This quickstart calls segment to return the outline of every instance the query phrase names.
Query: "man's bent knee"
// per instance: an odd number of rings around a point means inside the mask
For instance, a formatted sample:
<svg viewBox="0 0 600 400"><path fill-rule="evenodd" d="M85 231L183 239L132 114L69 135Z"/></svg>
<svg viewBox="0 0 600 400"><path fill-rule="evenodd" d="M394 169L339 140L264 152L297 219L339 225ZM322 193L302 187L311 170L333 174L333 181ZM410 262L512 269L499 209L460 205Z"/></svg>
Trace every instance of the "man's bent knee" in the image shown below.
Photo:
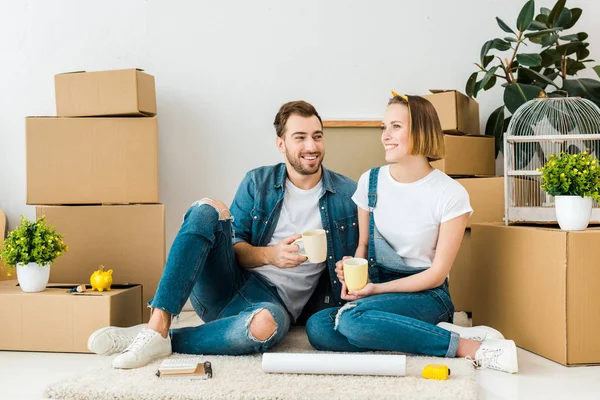
<svg viewBox="0 0 600 400"><path fill-rule="evenodd" d="M207 198L203 198L203 199L196 201L193 206L200 206L204 204L210 206L217 211L220 220L231 218L231 215L227 206L223 202L219 200L215 200Z"/></svg>
<svg viewBox="0 0 600 400"><path fill-rule="evenodd" d="M267 340L275 334L277 330L277 325L272 314L266 309L262 309L253 315L249 327L249 331L253 338L257 340L262 342Z"/></svg>

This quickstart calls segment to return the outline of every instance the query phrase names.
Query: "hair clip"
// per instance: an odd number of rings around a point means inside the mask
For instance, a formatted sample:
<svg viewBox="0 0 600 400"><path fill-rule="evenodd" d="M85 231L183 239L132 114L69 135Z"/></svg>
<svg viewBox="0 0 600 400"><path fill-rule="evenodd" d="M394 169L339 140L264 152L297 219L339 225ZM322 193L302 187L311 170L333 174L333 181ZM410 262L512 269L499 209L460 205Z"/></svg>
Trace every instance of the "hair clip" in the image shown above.
<svg viewBox="0 0 600 400"><path fill-rule="evenodd" d="M408 104L408 96L404 95L400 95L394 91L392 90L391 92L394 97L399 97L406 101Z"/></svg>

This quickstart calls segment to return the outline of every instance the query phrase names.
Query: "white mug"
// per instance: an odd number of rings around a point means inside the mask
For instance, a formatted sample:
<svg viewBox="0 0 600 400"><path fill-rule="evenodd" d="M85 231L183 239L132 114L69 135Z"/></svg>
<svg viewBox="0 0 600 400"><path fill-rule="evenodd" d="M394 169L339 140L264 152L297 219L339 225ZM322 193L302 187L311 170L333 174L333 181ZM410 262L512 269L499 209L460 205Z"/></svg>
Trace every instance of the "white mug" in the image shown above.
<svg viewBox="0 0 600 400"><path fill-rule="evenodd" d="M309 230L302 233L302 238L295 240L292 244L300 242L304 242L304 250L306 254L297 253L308 258L311 263L320 263L326 261L327 253L327 242L325 229L314 229L313 230Z"/></svg>

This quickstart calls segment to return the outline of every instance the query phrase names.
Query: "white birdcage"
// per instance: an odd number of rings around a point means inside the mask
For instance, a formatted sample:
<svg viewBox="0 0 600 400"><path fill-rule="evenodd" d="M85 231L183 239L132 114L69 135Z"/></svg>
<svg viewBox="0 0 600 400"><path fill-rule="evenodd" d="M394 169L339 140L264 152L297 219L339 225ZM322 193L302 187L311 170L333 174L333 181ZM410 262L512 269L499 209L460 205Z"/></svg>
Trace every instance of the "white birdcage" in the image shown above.
<svg viewBox="0 0 600 400"><path fill-rule="evenodd" d="M515 111L508 126L504 141L505 216L505 224L522 222L555 223L554 199L540 188L542 174L536 170L542 167L550 154L558 155L562 150L572 154L586 151L600 159L600 108L589 100L576 97L559 98L538 98L528 101ZM594 202L591 219L592 223L600 223L600 207Z"/></svg>

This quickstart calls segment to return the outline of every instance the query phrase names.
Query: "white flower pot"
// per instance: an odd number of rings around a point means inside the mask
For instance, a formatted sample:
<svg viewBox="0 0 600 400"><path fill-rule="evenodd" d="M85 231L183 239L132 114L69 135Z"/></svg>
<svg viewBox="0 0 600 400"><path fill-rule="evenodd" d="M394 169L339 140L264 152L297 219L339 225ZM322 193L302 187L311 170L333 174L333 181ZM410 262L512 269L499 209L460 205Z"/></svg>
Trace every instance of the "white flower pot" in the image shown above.
<svg viewBox="0 0 600 400"><path fill-rule="evenodd" d="M21 288L25 292L39 292L44 291L49 280L50 270L50 265L40 265L36 263L29 263L27 264L18 264L16 269L18 282Z"/></svg>
<svg viewBox="0 0 600 400"><path fill-rule="evenodd" d="M555 210L558 223L562 230L573 231L578 231L585 230L587 227L591 218L592 206L592 198L588 197L574 196L555 196Z"/></svg>

